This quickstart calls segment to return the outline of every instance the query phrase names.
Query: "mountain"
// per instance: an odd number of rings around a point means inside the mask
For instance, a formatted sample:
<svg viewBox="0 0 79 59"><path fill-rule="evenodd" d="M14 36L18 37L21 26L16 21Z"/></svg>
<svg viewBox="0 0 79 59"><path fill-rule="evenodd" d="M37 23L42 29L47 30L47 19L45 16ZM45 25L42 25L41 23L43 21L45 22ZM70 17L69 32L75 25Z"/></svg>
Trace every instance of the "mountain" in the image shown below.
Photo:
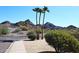
<svg viewBox="0 0 79 59"><path fill-rule="evenodd" d="M34 26L34 24L28 19L24 21L26 22L24 23Z"/></svg>
<svg viewBox="0 0 79 59"><path fill-rule="evenodd" d="M15 22L17 23L12 23L8 21L3 21L5 22L0 23L0 25L4 25L10 27L19 27L20 25L25 26L31 28L35 28L35 24L34 24L28 19L24 21ZM77 27L72 25L70 25L66 27L57 26L49 22L47 22L43 25L45 29L64 29L62 28L67 29L77 29ZM36 25L36 26L40 27L38 26L42 27L42 25L38 25L40 24Z"/></svg>
<svg viewBox="0 0 79 59"><path fill-rule="evenodd" d="M69 29L76 29L78 27L71 25L70 24L69 26L65 28Z"/></svg>
<svg viewBox="0 0 79 59"><path fill-rule="evenodd" d="M64 27L57 26L49 22L46 22L43 26L45 27L43 28L52 29L62 29Z"/></svg>
<svg viewBox="0 0 79 59"><path fill-rule="evenodd" d="M23 26L29 28L35 28L35 25L28 19L24 21L20 21L14 24L14 25L20 27L18 26Z"/></svg>
<svg viewBox="0 0 79 59"><path fill-rule="evenodd" d="M24 21L20 21L13 24L16 26L23 25L24 23Z"/></svg>
<svg viewBox="0 0 79 59"><path fill-rule="evenodd" d="M1 23L1 25L9 27L13 27L14 26L13 23L12 23L9 21L5 21Z"/></svg>
<svg viewBox="0 0 79 59"><path fill-rule="evenodd" d="M5 21L0 24L12 24L8 21Z"/></svg>
<svg viewBox="0 0 79 59"><path fill-rule="evenodd" d="M52 29L56 26L51 23L48 22L43 25L45 27L43 28Z"/></svg>

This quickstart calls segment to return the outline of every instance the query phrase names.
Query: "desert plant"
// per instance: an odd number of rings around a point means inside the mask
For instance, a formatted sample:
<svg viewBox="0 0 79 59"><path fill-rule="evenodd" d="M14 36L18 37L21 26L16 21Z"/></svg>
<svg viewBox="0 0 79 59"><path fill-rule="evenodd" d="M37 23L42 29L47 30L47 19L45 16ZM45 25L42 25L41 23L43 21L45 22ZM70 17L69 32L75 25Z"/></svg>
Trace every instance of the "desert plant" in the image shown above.
<svg viewBox="0 0 79 59"><path fill-rule="evenodd" d="M4 35L8 33L9 33L9 29L5 27L0 27L0 35Z"/></svg>
<svg viewBox="0 0 79 59"><path fill-rule="evenodd" d="M21 26L20 24L20 28L24 31L27 31L28 30L26 26Z"/></svg>
<svg viewBox="0 0 79 59"><path fill-rule="evenodd" d="M45 34L45 38L47 43L55 48L56 52L79 52L79 42L75 37L64 31L60 30L52 30L54 31L49 31Z"/></svg>
<svg viewBox="0 0 79 59"><path fill-rule="evenodd" d="M2 30L2 34L7 34L8 33L8 29L7 28L3 28Z"/></svg>
<svg viewBox="0 0 79 59"><path fill-rule="evenodd" d="M50 12L49 11L48 9L45 5L42 12L43 12L43 21L42 25L44 25L45 16L46 12ZM42 38L43 40L44 32L44 26L42 26Z"/></svg>
<svg viewBox="0 0 79 59"><path fill-rule="evenodd" d="M31 9L35 12L36 12L36 26L38 22L37 23L38 14L39 8L33 8L35 9ZM36 27L37 29L37 26Z"/></svg>
<svg viewBox="0 0 79 59"><path fill-rule="evenodd" d="M32 41L35 40L36 36L36 33L32 31L31 31L27 33L28 38L32 40Z"/></svg>
<svg viewBox="0 0 79 59"><path fill-rule="evenodd" d="M68 29L64 29L64 31L66 31L70 33L72 35L79 40L79 29L70 29L72 30Z"/></svg>
<svg viewBox="0 0 79 59"><path fill-rule="evenodd" d="M68 30L69 33L79 40L79 31L75 29L76 30L71 29L73 30Z"/></svg>
<svg viewBox="0 0 79 59"><path fill-rule="evenodd" d="M38 40L40 39L40 35L42 32L42 30L41 29L37 29L36 32L37 36L36 34L37 41Z"/></svg>
<svg viewBox="0 0 79 59"><path fill-rule="evenodd" d="M41 29L37 29L36 32L36 33L40 33L38 34L42 33L42 30Z"/></svg>

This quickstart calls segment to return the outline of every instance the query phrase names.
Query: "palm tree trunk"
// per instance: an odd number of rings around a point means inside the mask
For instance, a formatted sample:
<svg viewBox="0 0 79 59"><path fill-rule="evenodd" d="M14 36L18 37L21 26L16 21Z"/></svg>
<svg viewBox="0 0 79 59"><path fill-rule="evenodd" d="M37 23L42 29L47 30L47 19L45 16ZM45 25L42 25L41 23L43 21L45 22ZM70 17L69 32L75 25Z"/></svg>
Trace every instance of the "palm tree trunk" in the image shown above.
<svg viewBox="0 0 79 59"><path fill-rule="evenodd" d="M38 24L37 17L38 13L36 11L36 39L38 39L37 36L38 36L37 31L37 22Z"/></svg>
<svg viewBox="0 0 79 59"><path fill-rule="evenodd" d="M36 28L37 30L37 25L38 21L37 23L37 17L38 13L36 11Z"/></svg>
<svg viewBox="0 0 79 59"><path fill-rule="evenodd" d="M44 11L43 19L42 30L42 40L44 37L44 25L43 27L45 18L45 13Z"/></svg>
<svg viewBox="0 0 79 59"><path fill-rule="evenodd" d="M40 26L40 21L41 17L41 13L40 11L39 20L39 28Z"/></svg>
<svg viewBox="0 0 79 59"><path fill-rule="evenodd" d="M39 28L37 29L40 29L40 23L41 17L41 13L40 11L39 18ZM38 37L40 38L40 33L38 33Z"/></svg>

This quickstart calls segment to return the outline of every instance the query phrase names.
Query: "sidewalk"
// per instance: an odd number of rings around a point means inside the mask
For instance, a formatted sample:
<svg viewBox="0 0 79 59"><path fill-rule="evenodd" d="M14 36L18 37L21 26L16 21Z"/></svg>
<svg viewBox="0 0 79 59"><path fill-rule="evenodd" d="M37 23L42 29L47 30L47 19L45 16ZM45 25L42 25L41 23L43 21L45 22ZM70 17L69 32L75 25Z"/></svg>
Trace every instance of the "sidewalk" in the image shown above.
<svg viewBox="0 0 79 59"><path fill-rule="evenodd" d="M54 48L47 44L47 43L44 38L43 40L39 39L41 40L29 41L24 41L24 45L26 49L27 53L35 53L48 51L50 52L50 51L54 52L56 50Z"/></svg>
<svg viewBox="0 0 79 59"><path fill-rule="evenodd" d="M25 49L23 41L16 41L12 43L10 47L9 47L5 53L26 53L26 49Z"/></svg>
<svg viewBox="0 0 79 59"><path fill-rule="evenodd" d="M21 41L23 40L13 42L10 46L5 53L35 53L48 51L49 52L54 52L56 50L54 48L47 44L47 42L43 39L44 40L40 40L30 41Z"/></svg>

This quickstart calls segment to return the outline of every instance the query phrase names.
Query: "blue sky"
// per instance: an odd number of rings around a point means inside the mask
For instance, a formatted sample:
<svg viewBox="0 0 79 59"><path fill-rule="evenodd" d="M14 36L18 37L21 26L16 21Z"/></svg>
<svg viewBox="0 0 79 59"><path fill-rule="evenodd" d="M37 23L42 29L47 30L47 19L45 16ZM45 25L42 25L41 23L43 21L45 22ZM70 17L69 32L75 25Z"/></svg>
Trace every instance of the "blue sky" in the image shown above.
<svg viewBox="0 0 79 59"><path fill-rule="evenodd" d="M46 17L45 22L50 22L54 24L59 26L63 26L64 28L64 26L73 25L79 27L79 7L77 6L48 6L48 7L50 11L49 13L46 13ZM7 21L13 22L14 23L20 21L26 20L29 19L34 23L35 23L35 12L32 11L32 9L36 7L41 7L39 6L0 6L0 22Z"/></svg>

